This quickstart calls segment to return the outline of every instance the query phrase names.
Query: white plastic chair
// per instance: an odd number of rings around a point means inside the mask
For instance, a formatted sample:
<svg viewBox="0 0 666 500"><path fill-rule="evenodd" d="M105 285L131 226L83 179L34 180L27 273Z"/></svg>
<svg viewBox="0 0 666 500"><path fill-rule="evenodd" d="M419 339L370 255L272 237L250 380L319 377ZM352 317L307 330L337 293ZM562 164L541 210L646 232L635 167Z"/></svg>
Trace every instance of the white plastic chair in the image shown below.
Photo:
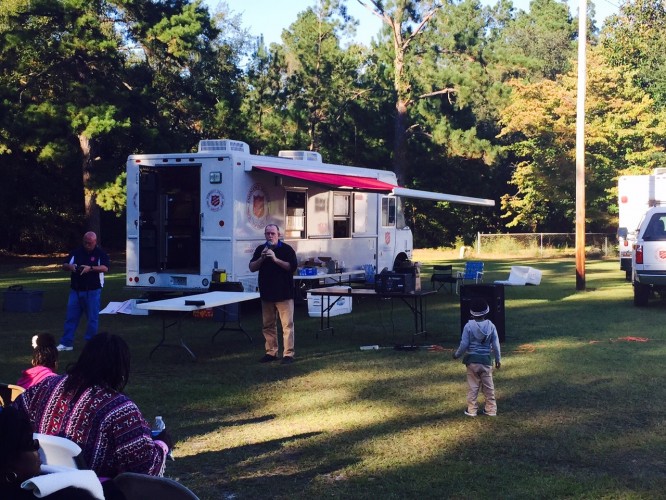
<svg viewBox="0 0 666 500"><path fill-rule="evenodd" d="M540 285L542 273L537 269L527 266L511 266L510 273L508 280L497 280L493 283L511 286Z"/></svg>
<svg viewBox="0 0 666 500"><path fill-rule="evenodd" d="M528 285L538 285L541 283L542 273L541 271L531 267L527 268L529 269L527 278L526 283Z"/></svg>
<svg viewBox="0 0 666 500"><path fill-rule="evenodd" d="M72 468L75 469L86 469L82 454L82 450L75 442L63 437L37 433L33 433L33 438L38 440L40 445L39 453L43 465Z"/></svg>
<svg viewBox="0 0 666 500"><path fill-rule="evenodd" d="M507 280L497 280L493 283L511 286L522 286L526 285L530 268L527 266L511 266L509 276Z"/></svg>

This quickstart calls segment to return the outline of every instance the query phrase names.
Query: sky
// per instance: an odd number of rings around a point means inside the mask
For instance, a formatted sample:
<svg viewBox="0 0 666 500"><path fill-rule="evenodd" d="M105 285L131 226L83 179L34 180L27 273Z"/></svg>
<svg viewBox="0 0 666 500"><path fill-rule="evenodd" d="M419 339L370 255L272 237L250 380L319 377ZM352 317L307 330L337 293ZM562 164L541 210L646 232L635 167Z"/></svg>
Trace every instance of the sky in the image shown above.
<svg viewBox="0 0 666 500"><path fill-rule="evenodd" d="M267 45L273 42L281 42L280 36L283 29L288 28L296 19L298 14L314 4L314 0L221 0L226 3L233 13L241 14L242 24L254 36L264 35L264 40ZM347 0L348 13L359 21L356 40L367 45L381 28L381 20L369 12L355 0ZM595 0L597 26L601 27L604 18L618 11L618 5L621 0ZM528 10L530 0L513 0L513 4L517 9ZM579 0L568 0L572 15L577 16L579 5ZM220 0L205 0L213 12ZM495 4L497 0L482 0L482 3Z"/></svg>

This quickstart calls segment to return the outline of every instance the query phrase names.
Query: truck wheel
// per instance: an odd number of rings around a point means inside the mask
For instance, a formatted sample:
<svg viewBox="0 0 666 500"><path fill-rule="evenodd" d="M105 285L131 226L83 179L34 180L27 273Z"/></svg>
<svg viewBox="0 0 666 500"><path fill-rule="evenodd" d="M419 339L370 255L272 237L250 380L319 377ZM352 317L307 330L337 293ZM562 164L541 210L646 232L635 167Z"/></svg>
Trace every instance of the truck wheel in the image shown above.
<svg viewBox="0 0 666 500"><path fill-rule="evenodd" d="M644 307L648 305L649 296L650 294L650 290L649 286L643 285L635 282L634 287L634 305L638 307Z"/></svg>
<svg viewBox="0 0 666 500"><path fill-rule="evenodd" d="M627 281L631 281L632 279L632 271L633 270L629 269L625 271L625 280Z"/></svg>

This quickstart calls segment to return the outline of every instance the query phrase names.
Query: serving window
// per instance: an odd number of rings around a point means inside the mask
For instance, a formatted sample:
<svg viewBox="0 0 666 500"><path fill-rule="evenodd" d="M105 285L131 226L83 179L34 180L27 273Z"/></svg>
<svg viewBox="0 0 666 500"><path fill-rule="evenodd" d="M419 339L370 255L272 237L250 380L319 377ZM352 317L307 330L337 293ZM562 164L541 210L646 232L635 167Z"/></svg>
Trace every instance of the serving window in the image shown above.
<svg viewBox="0 0 666 500"><path fill-rule="evenodd" d="M286 210L285 233L285 238L294 239L303 239L307 237L306 231L307 211L307 192L303 190L287 190L286 195Z"/></svg>
<svg viewBox="0 0 666 500"><path fill-rule="evenodd" d="M351 237L351 195L347 193L334 193L333 198L333 218L334 238L347 238Z"/></svg>

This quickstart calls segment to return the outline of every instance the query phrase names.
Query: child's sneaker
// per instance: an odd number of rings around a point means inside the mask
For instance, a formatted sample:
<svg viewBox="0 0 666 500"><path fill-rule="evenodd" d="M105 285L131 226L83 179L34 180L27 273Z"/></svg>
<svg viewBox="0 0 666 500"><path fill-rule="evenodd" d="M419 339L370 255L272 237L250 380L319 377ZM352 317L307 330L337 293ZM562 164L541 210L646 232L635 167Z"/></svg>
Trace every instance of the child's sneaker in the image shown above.
<svg viewBox="0 0 666 500"><path fill-rule="evenodd" d="M476 413L472 413L467 410L465 410L464 413L466 416L471 417L476 417L477 415Z"/></svg>

